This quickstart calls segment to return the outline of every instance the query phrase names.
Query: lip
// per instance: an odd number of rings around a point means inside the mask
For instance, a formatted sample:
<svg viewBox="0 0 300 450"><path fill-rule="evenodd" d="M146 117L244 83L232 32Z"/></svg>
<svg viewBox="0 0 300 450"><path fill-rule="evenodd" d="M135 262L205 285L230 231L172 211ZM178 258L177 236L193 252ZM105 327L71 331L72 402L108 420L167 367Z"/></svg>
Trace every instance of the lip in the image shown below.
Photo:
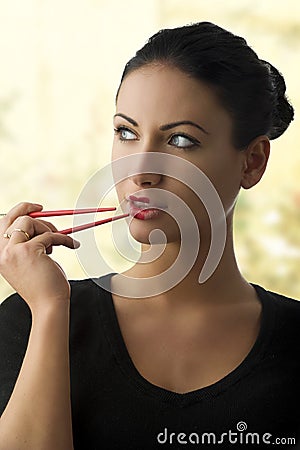
<svg viewBox="0 0 300 450"><path fill-rule="evenodd" d="M142 220L147 220L158 217L162 210L167 209L167 206L165 205L151 203L149 197L138 197L133 195L129 195L125 197L128 202L129 214L133 217Z"/></svg>
<svg viewBox="0 0 300 450"><path fill-rule="evenodd" d="M147 197L137 197L133 195L129 195L127 199L130 201L134 202L137 201L145 203L150 203L150 199Z"/></svg>
<svg viewBox="0 0 300 450"><path fill-rule="evenodd" d="M129 212L129 213L133 218L141 220L149 220L155 218L156 218L160 215L161 211L159 209L155 208L143 209L134 207L130 207Z"/></svg>

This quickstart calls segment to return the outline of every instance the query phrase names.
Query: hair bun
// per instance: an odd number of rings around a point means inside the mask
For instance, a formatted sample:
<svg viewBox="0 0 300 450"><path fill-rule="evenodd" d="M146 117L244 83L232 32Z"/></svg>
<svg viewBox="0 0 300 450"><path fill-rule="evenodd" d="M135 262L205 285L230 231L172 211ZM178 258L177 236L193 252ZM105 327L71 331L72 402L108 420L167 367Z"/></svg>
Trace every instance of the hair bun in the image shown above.
<svg viewBox="0 0 300 450"><path fill-rule="evenodd" d="M157 63L176 68L194 79L206 84L216 90L219 101L233 119L232 143L236 149L241 150L246 148L258 136L267 136L271 139L278 138L288 127L294 116L294 111L285 94L286 88L284 79L277 69L267 62L259 59L257 54L248 45L245 39L230 32L210 22L200 22L169 29L164 29L154 34L126 65L122 75L117 95L124 78L132 72L150 64Z"/></svg>
<svg viewBox="0 0 300 450"><path fill-rule="evenodd" d="M284 79L282 75L273 65L266 61L261 60L268 70L270 79L272 98L273 96L273 104L272 123L268 135L270 139L275 139L282 135L288 127L290 123L294 118L294 110L285 93L286 91L286 85Z"/></svg>

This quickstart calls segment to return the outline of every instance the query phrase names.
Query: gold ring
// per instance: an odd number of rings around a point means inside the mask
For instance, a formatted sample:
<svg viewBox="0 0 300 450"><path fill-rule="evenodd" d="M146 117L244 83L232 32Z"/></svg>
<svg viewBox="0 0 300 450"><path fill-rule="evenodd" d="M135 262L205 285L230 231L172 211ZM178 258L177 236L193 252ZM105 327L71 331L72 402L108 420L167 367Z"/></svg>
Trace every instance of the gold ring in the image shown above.
<svg viewBox="0 0 300 450"><path fill-rule="evenodd" d="M11 237L11 235L15 232L21 232L26 236L27 240L30 240L30 235L25 231L21 229L17 228L12 231L10 236L9 237Z"/></svg>

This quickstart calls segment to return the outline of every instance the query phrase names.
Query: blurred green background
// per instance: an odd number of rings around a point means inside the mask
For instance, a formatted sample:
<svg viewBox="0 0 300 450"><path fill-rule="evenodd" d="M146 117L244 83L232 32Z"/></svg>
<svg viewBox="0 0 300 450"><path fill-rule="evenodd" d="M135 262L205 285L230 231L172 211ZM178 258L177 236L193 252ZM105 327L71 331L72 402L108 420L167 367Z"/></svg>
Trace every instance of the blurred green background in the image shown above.
<svg viewBox="0 0 300 450"><path fill-rule="evenodd" d="M266 288L300 299L299 269L300 265L300 153L298 149L300 138L300 126L298 114L300 103L299 76L300 46L300 3L296 0L277 1L235 0L219 1L183 0L129 0L125 2L110 0L0 0L0 96L1 212L5 212L14 204L23 200L42 203L45 209L73 208L80 193L91 175L109 162L113 132L112 117L114 110L114 98L124 65L149 36L161 28L175 26L197 21L212 21L244 37L262 59L268 60L284 74L288 94L296 110L296 118L285 135L272 143L272 153L267 172L261 182L250 191L242 192L237 206L235 235L237 254L241 269L248 280L262 285ZM77 259L75 252L62 248L54 250L54 256L71 279L83 278L87 276ZM105 226L96 234L107 255L113 252L109 226ZM4 280L0 278L0 301L13 291ZM67 219L53 219L58 228L72 226ZM116 270L122 270L122 264L116 255Z"/></svg>

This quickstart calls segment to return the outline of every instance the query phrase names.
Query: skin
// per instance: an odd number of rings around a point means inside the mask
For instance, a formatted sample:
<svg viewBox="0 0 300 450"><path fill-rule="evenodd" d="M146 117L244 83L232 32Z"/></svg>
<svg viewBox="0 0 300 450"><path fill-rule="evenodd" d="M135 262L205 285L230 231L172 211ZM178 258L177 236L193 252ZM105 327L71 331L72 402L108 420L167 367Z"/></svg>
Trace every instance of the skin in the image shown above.
<svg viewBox="0 0 300 450"><path fill-rule="evenodd" d="M117 185L117 191L120 202L124 200L127 194L146 195L149 188L168 190L179 197L188 205L197 221L201 234L201 246L199 256L190 274L170 292L163 295L165 306L171 301L172 310L185 308L197 298L197 304L224 302L224 288L230 298L252 291L249 284L243 279L237 266L233 248L232 225L234 207L241 187L248 189L255 185L261 178L265 170L269 154L269 139L265 136L258 137L243 151L239 151L232 145L232 120L227 111L223 108L210 88L173 67L158 65L144 67L130 74L123 82L119 92L114 123L115 130L121 126L128 128L124 135L127 141L121 141L120 132L115 133L112 155L113 160L128 155L152 151L169 153L187 160L203 171L209 178L215 187L221 199L227 220L227 238L226 247L219 267L207 283L199 285L198 278L210 244L210 224L203 205L194 193L182 183L169 177L146 173L130 177ZM130 230L133 237L144 244L142 249L147 250L148 236L150 231L157 227L161 228L167 236L168 242L163 256L148 264L137 264L125 274L132 276L143 277L152 276L160 273L173 262L177 255L181 244L176 223L166 212L156 220L143 221L132 219ZM170 143L170 138L174 134L187 134L200 143L193 147L184 149ZM159 126L179 120L190 120L209 131L209 136L191 125L182 125L162 133ZM123 114L137 122L139 126L134 126L117 114ZM187 287L190 294L190 299L180 300ZM181 138L180 144L188 146L190 142Z"/></svg>
<svg viewBox="0 0 300 450"><path fill-rule="evenodd" d="M260 306L253 289L240 274L235 259L232 236L232 217L236 198L241 187L249 189L259 181L265 169L269 153L269 142L266 136L259 136L241 153L232 146L232 120L207 86L177 70L166 66L157 65L142 68L131 74L122 83L117 104L117 111L134 119L140 126L134 127L123 118L115 117L115 127L129 126L135 138L129 142L120 142L118 132L114 138L113 159L129 154L152 151L167 152L188 160L207 174L220 194L226 214L228 226L226 247L221 261L213 276L200 286L197 279L206 256L210 237L208 220L204 210L196 196L180 182L163 176L144 173L128 178L117 186L120 202L127 193L135 193L152 187L168 190L182 199L192 211L201 230L202 245L194 266L185 279L169 291L155 297L134 301L114 295L113 299L121 328L129 352L140 374L157 385L182 393L212 383L231 371L246 355L256 338L259 326ZM24 360L10 400L0 420L0 450L23 450L42 449L73 450L70 396L69 363L69 315L70 287L63 271L49 256L53 246L60 245L71 248L79 247L79 243L64 235L56 233L56 229L51 223L27 217L30 212L42 210L42 205L23 203L14 207L0 222L0 273L27 302L32 314L32 327ZM143 222L134 219L129 227L132 235L143 244L143 251L148 249L148 234L154 228L160 227L166 234L168 243L162 255L151 263L142 263L144 258L126 273L131 276L146 277L160 273L172 264L178 253L180 241L177 225L166 213L156 220ZM178 148L169 140L175 132L188 134L202 144L186 151ZM189 124L170 130L160 131L160 125L180 120L191 120L209 131L209 136ZM30 235L30 240L21 232L13 232L17 228L25 231ZM4 232L12 235L10 239L3 237ZM187 142L181 136L177 142ZM113 276L113 283L118 283L117 278Z"/></svg>
<svg viewBox="0 0 300 450"><path fill-rule="evenodd" d="M21 203L13 208L0 222L0 273L26 301L32 313L32 325L28 345L21 369L11 397L0 419L0 450L30 450L34 449L53 450L73 450L71 416L69 366L69 314L70 286L62 269L48 255L56 245L63 245L70 248L76 248L80 244L67 236L57 233L56 228L48 222L34 219L27 216L30 212L42 210L42 206L28 203ZM31 238L28 242L23 232L12 232L17 228L25 230ZM10 239L3 237L4 232L12 235Z"/></svg>
<svg viewBox="0 0 300 450"><path fill-rule="evenodd" d="M125 179L116 186L120 203L125 200L126 194L147 195L147 189L153 188L167 190L179 197L188 205L197 221L201 236L200 251L193 267L183 280L167 292L147 298L133 300L114 294L113 298L120 325L127 347L135 365L143 376L153 383L177 392L184 392L210 384L226 375L243 360L255 342L259 330L261 306L254 289L243 277L239 270L234 253L232 223L235 203L241 188L249 189L259 182L266 168L270 147L267 136L260 136L253 140L245 150L239 152L232 144L233 123L229 113L225 110L212 90L203 83L190 77L176 68L161 64L152 64L133 71L125 79L120 87L114 120L115 135L112 156L113 160L136 153L165 152L187 160L203 171L214 185L222 201L227 220L227 237L224 252L218 267L210 278L203 284L198 284L198 277L207 255L210 243L210 224L205 210L197 196L184 184L167 176L145 172ZM166 212L158 217L147 221L133 219L130 224L130 232L135 239L142 243L142 254L140 260L124 274L130 277L145 278L162 273L174 262L179 251L181 242L176 223ZM143 256L149 248L148 234L155 228L161 228L167 237L167 244L161 256L148 264ZM160 126L178 121L191 121L203 127L209 134L205 133L194 126L184 124L163 132ZM117 275L112 278L112 287L117 289L119 281ZM195 145L188 148L192 142L185 139L182 134L190 136ZM199 361L199 352L204 356Z"/></svg>

